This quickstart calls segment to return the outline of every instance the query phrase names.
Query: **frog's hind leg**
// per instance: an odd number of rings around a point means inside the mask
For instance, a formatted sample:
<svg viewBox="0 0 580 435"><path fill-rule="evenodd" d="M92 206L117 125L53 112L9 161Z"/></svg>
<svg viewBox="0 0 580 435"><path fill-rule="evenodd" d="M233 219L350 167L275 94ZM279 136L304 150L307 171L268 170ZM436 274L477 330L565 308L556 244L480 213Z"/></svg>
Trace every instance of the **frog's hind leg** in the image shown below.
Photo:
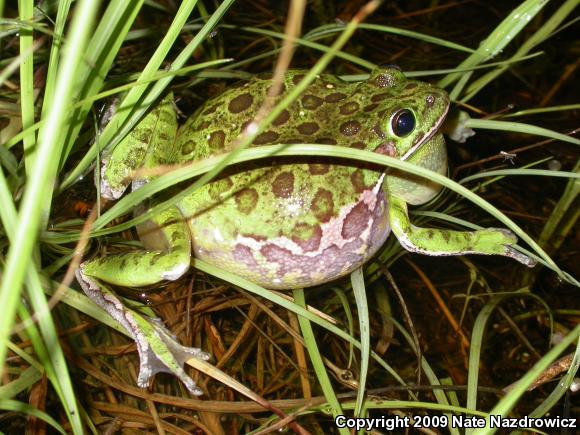
<svg viewBox="0 0 580 435"><path fill-rule="evenodd" d="M442 229L419 228L413 225L409 219L406 201L389 194L388 203L390 224L393 232L403 247L409 251L428 255L441 256L461 255L468 254L499 255L510 257L529 267L534 266L536 262L512 247L518 242L516 236L508 230L499 228L490 228L474 231L457 231Z"/></svg>
<svg viewBox="0 0 580 435"><path fill-rule="evenodd" d="M163 280L175 280L184 274L189 268L191 251L191 243L187 223L176 207L172 208L152 218L154 225L164 237L165 249L135 252L111 256L101 259L90 260L82 264L77 271L77 278L87 296L95 302L121 324L135 340L140 358L140 367L138 379L138 386L146 387L154 374L161 371L175 373L192 393L198 395L202 392L182 368L185 361L193 357L207 360L209 355L196 348L191 348L180 345L169 331L158 320L143 316L125 306L121 301L104 283L108 283L126 286L138 286L154 284Z"/></svg>
<svg viewBox="0 0 580 435"><path fill-rule="evenodd" d="M81 265L81 269L84 274L115 285L134 287L154 284L164 280L175 280L182 276L189 268L191 255L191 241L187 222L175 206L151 218L151 223L142 238L146 240L146 246L153 246L157 249L139 251L109 256L88 261ZM159 240L153 243L151 234Z"/></svg>

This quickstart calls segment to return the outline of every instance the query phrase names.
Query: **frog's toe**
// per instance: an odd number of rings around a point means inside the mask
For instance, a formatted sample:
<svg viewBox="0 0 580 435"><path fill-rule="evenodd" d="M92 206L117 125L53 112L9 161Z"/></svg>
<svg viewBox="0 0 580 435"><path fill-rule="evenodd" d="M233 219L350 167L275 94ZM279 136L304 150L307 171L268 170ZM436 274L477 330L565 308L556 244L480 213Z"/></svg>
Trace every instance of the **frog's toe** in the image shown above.
<svg viewBox="0 0 580 435"><path fill-rule="evenodd" d="M507 245L509 246L505 246L505 251L504 255L508 257L512 258L528 267L533 267L537 264L536 260L518 251L511 246Z"/></svg>
<svg viewBox="0 0 580 435"><path fill-rule="evenodd" d="M168 331L159 319L148 318L149 323L153 328L153 332L156 337L146 341L136 340L140 356L140 368L138 380L138 384L143 387L148 386L151 377L157 373L162 372L171 373L178 377L192 394L197 395L203 394L203 392L187 374L183 369L183 365L192 358L204 360L210 360L210 355L198 348L187 347L180 344L172 333Z"/></svg>

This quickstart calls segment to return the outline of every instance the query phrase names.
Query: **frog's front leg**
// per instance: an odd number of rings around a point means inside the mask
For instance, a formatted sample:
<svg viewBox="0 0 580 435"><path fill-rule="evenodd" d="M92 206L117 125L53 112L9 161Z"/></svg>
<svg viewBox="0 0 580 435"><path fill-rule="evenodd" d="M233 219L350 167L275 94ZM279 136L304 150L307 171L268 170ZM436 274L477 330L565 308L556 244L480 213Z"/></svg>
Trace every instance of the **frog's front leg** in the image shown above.
<svg viewBox="0 0 580 435"><path fill-rule="evenodd" d="M506 229L492 228L474 231L457 231L442 229L419 228L413 225L409 219L406 201L393 195L388 195L389 218L393 233L404 248L408 251L437 256L445 256L469 254L500 255L512 258L531 268L537 262L513 248L517 241L516 235Z"/></svg>
<svg viewBox="0 0 580 435"><path fill-rule="evenodd" d="M153 319L142 315L126 307L121 301L103 282L130 287L154 284L163 280L175 280L184 274L190 266L191 244L187 223L177 208L172 208L152 218L154 226L163 237L164 249L135 252L94 259L83 263L77 271L77 278L87 296L105 310L125 328L136 342L140 360L140 367L137 384L141 387L148 386L150 378L156 373L161 371L173 373L180 378L192 394L201 395L202 391L196 387L195 382L183 371L183 364L192 357L208 360L210 356L199 349L186 347L179 344L173 336L158 319Z"/></svg>

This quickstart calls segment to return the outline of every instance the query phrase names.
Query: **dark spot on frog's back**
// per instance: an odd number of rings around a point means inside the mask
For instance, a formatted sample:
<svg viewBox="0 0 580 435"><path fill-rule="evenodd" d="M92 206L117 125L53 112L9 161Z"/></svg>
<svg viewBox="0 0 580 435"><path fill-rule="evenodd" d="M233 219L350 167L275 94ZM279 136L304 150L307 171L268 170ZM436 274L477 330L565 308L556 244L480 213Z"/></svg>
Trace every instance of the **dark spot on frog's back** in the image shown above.
<svg viewBox="0 0 580 435"><path fill-rule="evenodd" d="M194 127L194 131L202 131L208 128L211 124L208 120L203 120L203 121L198 124L198 125Z"/></svg>
<svg viewBox="0 0 580 435"><path fill-rule="evenodd" d="M322 228L318 225L310 225L304 222L298 222L294 227L292 232L293 234L292 239L295 243L301 247L303 251L308 252L315 251L319 248L322 237Z"/></svg>
<svg viewBox="0 0 580 435"><path fill-rule="evenodd" d="M236 193L235 197L235 201L239 212L243 214L248 214L256 208L258 200L258 194L256 190L252 188L245 188Z"/></svg>
<svg viewBox="0 0 580 435"><path fill-rule="evenodd" d="M151 257L150 262L149 261L150 266L154 266L159 260L161 258L163 254L159 253L158 253Z"/></svg>
<svg viewBox="0 0 580 435"><path fill-rule="evenodd" d="M358 111L359 109L359 104L355 102L349 102L340 106L339 111L342 115L346 115L354 113Z"/></svg>
<svg viewBox="0 0 580 435"><path fill-rule="evenodd" d="M273 131L267 131L257 136L253 143L256 145L260 145L271 144L275 142L279 137L279 134Z"/></svg>
<svg viewBox="0 0 580 435"><path fill-rule="evenodd" d="M278 174L272 183L272 191L275 196L279 198L288 198L292 195L294 188L294 175L290 172L283 172Z"/></svg>
<svg viewBox="0 0 580 435"><path fill-rule="evenodd" d="M318 124L314 122L306 122L297 126L298 131L302 134L305 135L311 135L317 132L320 128Z"/></svg>
<svg viewBox="0 0 580 435"><path fill-rule="evenodd" d="M196 146L195 142L194 141L190 139L183 144L181 148L181 153L182 155L186 155L191 153L195 150Z"/></svg>
<svg viewBox="0 0 580 435"><path fill-rule="evenodd" d="M217 110L218 106L217 104L215 105L210 106L202 112L202 115L208 115L212 114Z"/></svg>
<svg viewBox="0 0 580 435"><path fill-rule="evenodd" d="M333 93L328 95L325 97L325 101L328 103L336 103L346 98L346 95L341 93L336 92L338 93Z"/></svg>
<svg viewBox="0 0 580 435"><path fill-rule="evenodd" d="M220 150L224 147L226 134L225 136L225 132L220 130L211 133L208 142L211 150L214 151Z"/></svg>
<svg viewBox="0 0 580 435"><path fill-rule="evenodd" d="M221 199L221 195L230 190L231 190L234 184L230 176L222 179L217 180L210 183L208 188L208 192L212 200L217 200Z"/></svg>
<svg viewBox="0 0 580 435"><path fill-rule="evenodd" d="M136 136L137 140L143 143L149 143L151 140L152 134L152 130L149 128L145 128L142 127L135 129L134 134Z"/></svg>
<svg viewBox="0 0 580 435"><path fill-rule="evenodd" d="M374 102L379 102L391 97L391 93L386 92L382 93L376 94L371 97L371 101Z"/></svg>
<svg viewBox="0 0 580 435"><path fill-rule="evenodd" d="M323 104L323 100L320 98L316 96L311 94L308 94L303 97L302 98L302 104L305 109L310 110L314 110L321 106Z"/></svg>
<svg viewBox="0 0 580 435"><path fill-rule="evenodd" d="M173 139L168 133L167 131L163 130L158 133L159 135L159 139L160 139L165 142L172 141Z"/></svg>
<svg viewBox="0 0 580 435"><path fill-rule="evenodd" d="M357 121L348 121L340 125L340 131L343 135L348 136L353 136L359 133L359 132L361 128L361 124Z"/></svg>
<svg viewBox="0 0 580 435"><path fill-rule="evenodd" d="M347 215L345 218L341 234L344 239L349 239L353 237L357 237L367 228L368 224L372 217L371 213L366 204L359 201Z"/></svg>
<svg viewBox="0 0 580 435"><path fill-rule="evenodd" d="M238 96L231 100L228 106L228 110L232 113L239 113L244 111L251 107L253 101L253 97L250 93L245 93Z"/></svg>
<svg viewBox="0 0 580 435"><path fill-rule="evenodd" d="M320 164L314 163L308 165L308 169L311 175L323 175L329 172L330 166L327 164Z"/></svg>
<svg viewBox="0 0 580 435"><path fill-rule="evenodd" d="M411 90L417 87L417 83L409 82L411 83L408 83L405 87L406 90Z"/></svg>
<svg viewBox="0 0 580 435"><path fill-rule="evenodd" d="M331 192L325 189L321 188L317 190L317 191L312 201L311 209L313 213L317 218L321 222L326 222L330 220L334 215L334 205L333 196Z"/></svg>
<svg viewBox="0 0 580 435"><path fill-rule="evenodd" d="M357 169L351 174L350 178L352 184L355 189L356 193L362 193L365 189L366 191L367 187L364 182L364 177L362 172L361 169Z"/></svg>
<svg viewBox="0 0 580 435"><path fill-rule="evenodd" d="M378 103L373 103L368 105L363 108L363 111L367 113L370 112L374 111L379 105Z"/></svg>
<svg viewBox="0 0 580 435"><path fill-rule="evenodd" d="M283 110L281 113L272 123L275 126L280 126L286 123L287 123L290 118L290 115L288 111L287 110Z"/></svg>

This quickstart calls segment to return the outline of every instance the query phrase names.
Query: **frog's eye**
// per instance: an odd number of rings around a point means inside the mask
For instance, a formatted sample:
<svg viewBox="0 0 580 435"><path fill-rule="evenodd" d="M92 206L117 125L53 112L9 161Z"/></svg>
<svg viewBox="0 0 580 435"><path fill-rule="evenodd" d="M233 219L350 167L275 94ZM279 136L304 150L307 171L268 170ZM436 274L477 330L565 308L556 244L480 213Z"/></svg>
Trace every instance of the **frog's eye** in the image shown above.
<svg viewBox="0 0 580 435"><path fill-rule="evenodd" d="M391 119L391 126L392 130L396 136L401 137L406 136L414 130L416 124L415 120L415 116L411 110L406 109L402 109L395 113Z"/></svg>

